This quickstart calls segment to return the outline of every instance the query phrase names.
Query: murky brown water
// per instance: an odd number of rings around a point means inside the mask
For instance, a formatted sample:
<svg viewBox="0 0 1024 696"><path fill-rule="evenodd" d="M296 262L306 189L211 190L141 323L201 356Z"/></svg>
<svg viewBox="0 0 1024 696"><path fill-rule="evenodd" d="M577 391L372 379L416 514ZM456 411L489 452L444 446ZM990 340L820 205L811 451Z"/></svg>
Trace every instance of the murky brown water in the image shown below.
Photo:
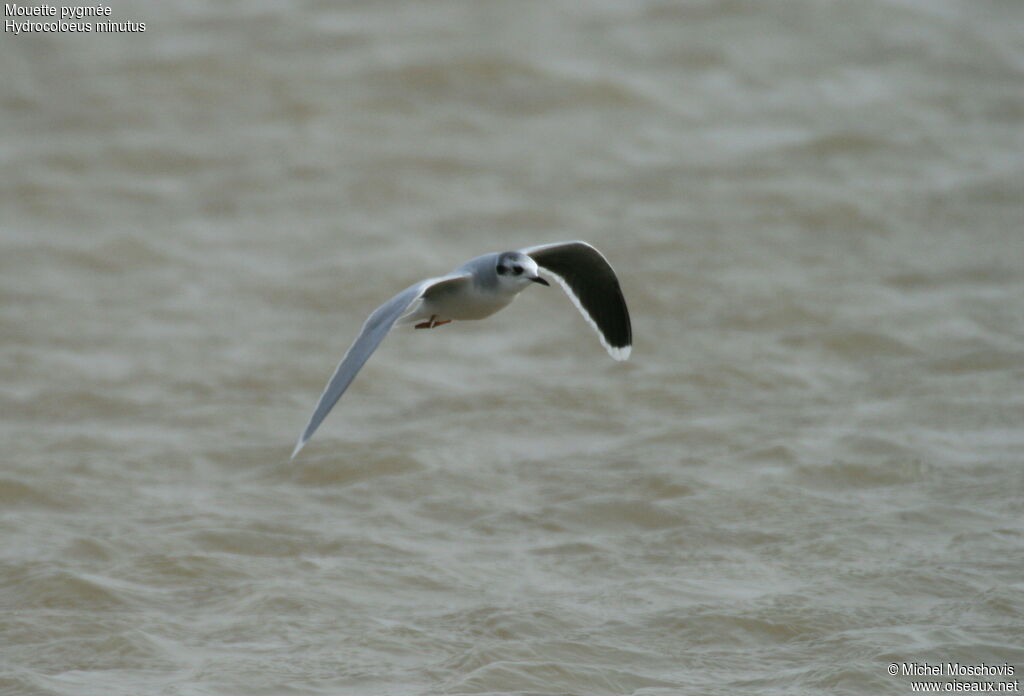
<svg viewBox="0 0 1024 696"><path fill-rule="evenodd" d="M0 693L65 695L490 694L908 694L912 678L885 672L890 662L1024 665L1024 5L1016 1L508 2L114 3L113 16L147 23L144 35L2 35L0 97ZM488 321L392 334L296 462L286 459L323 385L368 312L400 288L486 252L578 237L598 245L618 269L634 318L634 358L614 364L559 290L535 288Z"/></svg>

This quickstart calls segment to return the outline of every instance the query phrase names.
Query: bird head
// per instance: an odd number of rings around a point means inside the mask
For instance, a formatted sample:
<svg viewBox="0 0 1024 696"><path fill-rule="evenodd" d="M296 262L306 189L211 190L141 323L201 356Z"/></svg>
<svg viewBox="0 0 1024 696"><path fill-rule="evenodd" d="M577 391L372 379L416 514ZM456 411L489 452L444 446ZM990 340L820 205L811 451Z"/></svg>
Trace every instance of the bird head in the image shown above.
<svg viewBox="0 0 1024 696"><path fill-rule="evenodd" d="M496 260L495 270L499 284L517 291L521 290L532 282L547 286L548 282L540 276L538 264L528 255L515 251L501 253Z"/></svg>

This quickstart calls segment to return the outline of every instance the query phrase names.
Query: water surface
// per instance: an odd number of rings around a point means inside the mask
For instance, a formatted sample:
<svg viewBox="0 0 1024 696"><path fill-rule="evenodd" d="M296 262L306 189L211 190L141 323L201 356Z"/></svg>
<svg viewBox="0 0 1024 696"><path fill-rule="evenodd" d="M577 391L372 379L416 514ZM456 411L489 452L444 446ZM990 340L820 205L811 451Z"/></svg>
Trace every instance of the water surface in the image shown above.
<svg viewBox="0 0 1024 696"><path fill-rule="evenodd" d="M996 0L713 2L441 2L113 3L114 16L148 24L142 35L4 35L0 41L0 443L0 692L55 695L462 694L907 694L911 678L886 674L889 662L1024 664L1024 236L1024 7ZM619 272L635 325L633 359L615 364L558 289L533 288L488 321L392 334L296 462L286 459L327 378L368 312L401 288L486 252L578 237L599 246Z"/></svg>

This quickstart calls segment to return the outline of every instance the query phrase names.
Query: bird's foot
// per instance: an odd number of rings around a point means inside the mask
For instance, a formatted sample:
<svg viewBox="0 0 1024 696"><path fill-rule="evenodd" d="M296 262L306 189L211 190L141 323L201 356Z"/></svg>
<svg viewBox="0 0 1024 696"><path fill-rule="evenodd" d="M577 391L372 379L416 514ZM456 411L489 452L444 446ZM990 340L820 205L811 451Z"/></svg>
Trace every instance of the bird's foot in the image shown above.
<svg viewBox="0 0 1024 696"><path fill-rule="evenodd" d="M427 321L416 324L414 328L419 329L428 329L433 328L437 326L443 325L451 322L453 320L445 320L441 321L437 320L437 315L435 314Z"/></svg>

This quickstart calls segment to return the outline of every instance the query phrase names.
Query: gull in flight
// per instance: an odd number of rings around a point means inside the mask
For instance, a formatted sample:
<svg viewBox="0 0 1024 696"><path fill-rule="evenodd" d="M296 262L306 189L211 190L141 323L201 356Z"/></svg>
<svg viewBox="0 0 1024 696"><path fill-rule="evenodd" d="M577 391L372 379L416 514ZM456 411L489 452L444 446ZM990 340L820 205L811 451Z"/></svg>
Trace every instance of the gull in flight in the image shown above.
<svg viewBox="0 0 1024 696"><path fill-rule="evenodd" d="M351 383L361 368L395 324L414 324L416 329L429 329L457 320L474 320L486 318L511 303L520 292L534 283L550 285L540 274L545 273L561 285L583 316L596 331L602 344L614 360L627 360L632 347L631 324L625 301L616 275L604 256L592 246L582 241L571 241L529 247L521 250L492 253L471 259L448 274L415 283L380 306L370 315L328 382L307 425L294 448L292 459L298 454Z"/></svg>

